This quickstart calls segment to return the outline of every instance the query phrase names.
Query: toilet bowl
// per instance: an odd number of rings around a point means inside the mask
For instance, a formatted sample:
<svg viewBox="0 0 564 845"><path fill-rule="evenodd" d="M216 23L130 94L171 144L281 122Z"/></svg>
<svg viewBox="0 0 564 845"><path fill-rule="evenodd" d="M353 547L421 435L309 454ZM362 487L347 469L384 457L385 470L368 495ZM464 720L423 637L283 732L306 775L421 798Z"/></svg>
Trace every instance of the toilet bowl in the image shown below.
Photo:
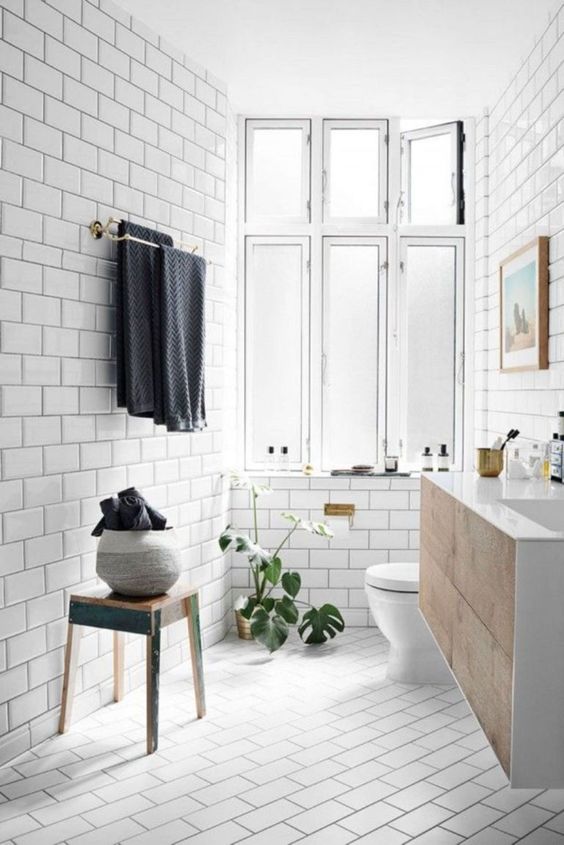
<svg viewBox="0 0 564 845"><path fill-rule="evenodd" d="M390 644L390 650L387 677L392 680L409 683L452 683L453 679L448 666L428 628L418 607L419 591L419 563L394 563L375 565L367 568L365 578L365 588L370 608L377 626Z"/></svg>

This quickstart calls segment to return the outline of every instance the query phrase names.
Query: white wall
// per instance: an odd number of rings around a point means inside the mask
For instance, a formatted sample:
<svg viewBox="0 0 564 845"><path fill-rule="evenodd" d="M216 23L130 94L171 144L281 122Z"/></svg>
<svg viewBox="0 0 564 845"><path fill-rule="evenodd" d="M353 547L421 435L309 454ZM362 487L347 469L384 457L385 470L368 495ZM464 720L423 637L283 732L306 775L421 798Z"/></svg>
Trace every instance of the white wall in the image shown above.
<svg viewBox="0 0 564 845"><path fill-rule="evenodd" d="M525 438L548 439L555 428L553 420L558 410L564 410L564 67L564 9L562 5L541 33L526 59L516 71L507 88L477 125L476 292L476 445L486 445L493 435L517 426ZM499 261L538 235L550 235L550 312L549 371L503 374L499 373L499 312L498 269Z"/></svg>
<svg viewBox="0 0 564 845"><path fill-rule="evenodd" d="M276 474L268 477L257 477L257 482L270 485L274 493L260 496L257 501L259 541L267 549L276 548L288 530L288 522L279 516L281 512L292 511L307 519L328 521L337 533L331 541L302 531L295 532L280 556L285 567L301 572L303 589L299 598L318 606L325 602L334 603L342 612L348 626L364 626L374 623L368 610L364 587L365 569L371 565L390 562L415 561L419 560L419 478L369 478L307 477ZM232 490L232 521L235 527L250 532L253 522L248 490ZM232 553L232 576L234 596L250 592L249 570L244 555ZM356 512L351 530L346 518L323 517L323 507L326 502L355 504Z"/></svg>
<svg viewBox="0 0 564 845"><path fill-rule="evenodd" d="M235 400L223 363L235 358L233 247L226 272L224 257L226 98L223 85L108 0L2 0L2 103L0 107L2 142L1 200L0 379L2 386L0 512L3 545L0 552L0 762L54 732L60 698L67 590L94 579L95 543L89 532L99 517L98 500L128 485L137 485L180 531L183 567L190 579L202 586L204 642L210 644L223 636L230 607L230 575L215 538L227 520L228 496L219 474L224 464L224 434L233 432ZM132 418L115 407L113 348L115 252L109 241L92 241L87 223L111 215L146 223L197 245L214 264L209 268L207 298L207 401L209 426L204 433L169 435L150 421ZM92 631L83 638L76 715L95 709L110 698L110 633ZM166 630L163 669L178 663L186 654L184 625ZM127 648L128 684L143 682L142 642L133 637Z"/></svg>

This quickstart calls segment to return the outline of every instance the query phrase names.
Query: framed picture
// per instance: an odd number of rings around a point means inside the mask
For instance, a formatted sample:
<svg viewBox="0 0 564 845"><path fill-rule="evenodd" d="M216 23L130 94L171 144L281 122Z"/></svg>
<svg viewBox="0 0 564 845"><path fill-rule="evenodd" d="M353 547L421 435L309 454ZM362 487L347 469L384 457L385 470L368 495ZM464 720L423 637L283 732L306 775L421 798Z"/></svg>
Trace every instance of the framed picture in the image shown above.
<svg viewBox="0 0 564 845"><path fill-rule="evenodd" d="M548 237L542 236L512 254L500 264L500 368L502 372L548 369Z"/></svg>

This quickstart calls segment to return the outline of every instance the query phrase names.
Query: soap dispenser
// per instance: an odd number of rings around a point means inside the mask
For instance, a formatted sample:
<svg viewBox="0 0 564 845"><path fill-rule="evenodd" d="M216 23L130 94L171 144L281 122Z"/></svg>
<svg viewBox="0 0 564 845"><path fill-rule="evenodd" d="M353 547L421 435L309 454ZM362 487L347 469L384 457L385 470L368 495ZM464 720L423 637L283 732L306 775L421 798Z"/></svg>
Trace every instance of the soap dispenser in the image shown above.
<svg viewBox="0 0 564 845"><path fill-rule="evenodd" d="M448 453L446 444L440 444L440 448L439 452L437 456L437 468L439 472L450 471L450 457Z"/></svg>
<svg viewBox="0 0 564 845"><path fill-rule="evenodd" d="M429 446L425 446L422 454L421 455L421 471L433 471L433 456Z"/></svg>

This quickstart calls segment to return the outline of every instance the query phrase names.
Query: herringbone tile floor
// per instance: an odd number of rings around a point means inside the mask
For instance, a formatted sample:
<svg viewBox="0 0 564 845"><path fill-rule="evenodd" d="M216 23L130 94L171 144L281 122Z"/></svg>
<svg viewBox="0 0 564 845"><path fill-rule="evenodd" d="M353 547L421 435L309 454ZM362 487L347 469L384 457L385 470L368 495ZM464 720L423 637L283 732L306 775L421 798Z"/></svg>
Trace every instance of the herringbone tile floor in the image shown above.
<svg viewBox="0 0 564 845"><path fill-rule="evenodd" d="M51 739L0 771L0 840L23 845L113 845L167 845L186 841L192 845L285 845L296 842L312 845L398 845L408 842L420 845L508 845L517 841L529 845L564 845L564 790L511 790L482 733L456 687L406 686L385 680L387 644L376 629L351 629L327 646L309 649L294 640L271 659L254 644L230 638L206 652L208 717L195 721L187 668L177 668L162 677L160 749L151 758L144 755L144 689L137 690L118 705L109 706L74 725L68 735Z"/></svg>

